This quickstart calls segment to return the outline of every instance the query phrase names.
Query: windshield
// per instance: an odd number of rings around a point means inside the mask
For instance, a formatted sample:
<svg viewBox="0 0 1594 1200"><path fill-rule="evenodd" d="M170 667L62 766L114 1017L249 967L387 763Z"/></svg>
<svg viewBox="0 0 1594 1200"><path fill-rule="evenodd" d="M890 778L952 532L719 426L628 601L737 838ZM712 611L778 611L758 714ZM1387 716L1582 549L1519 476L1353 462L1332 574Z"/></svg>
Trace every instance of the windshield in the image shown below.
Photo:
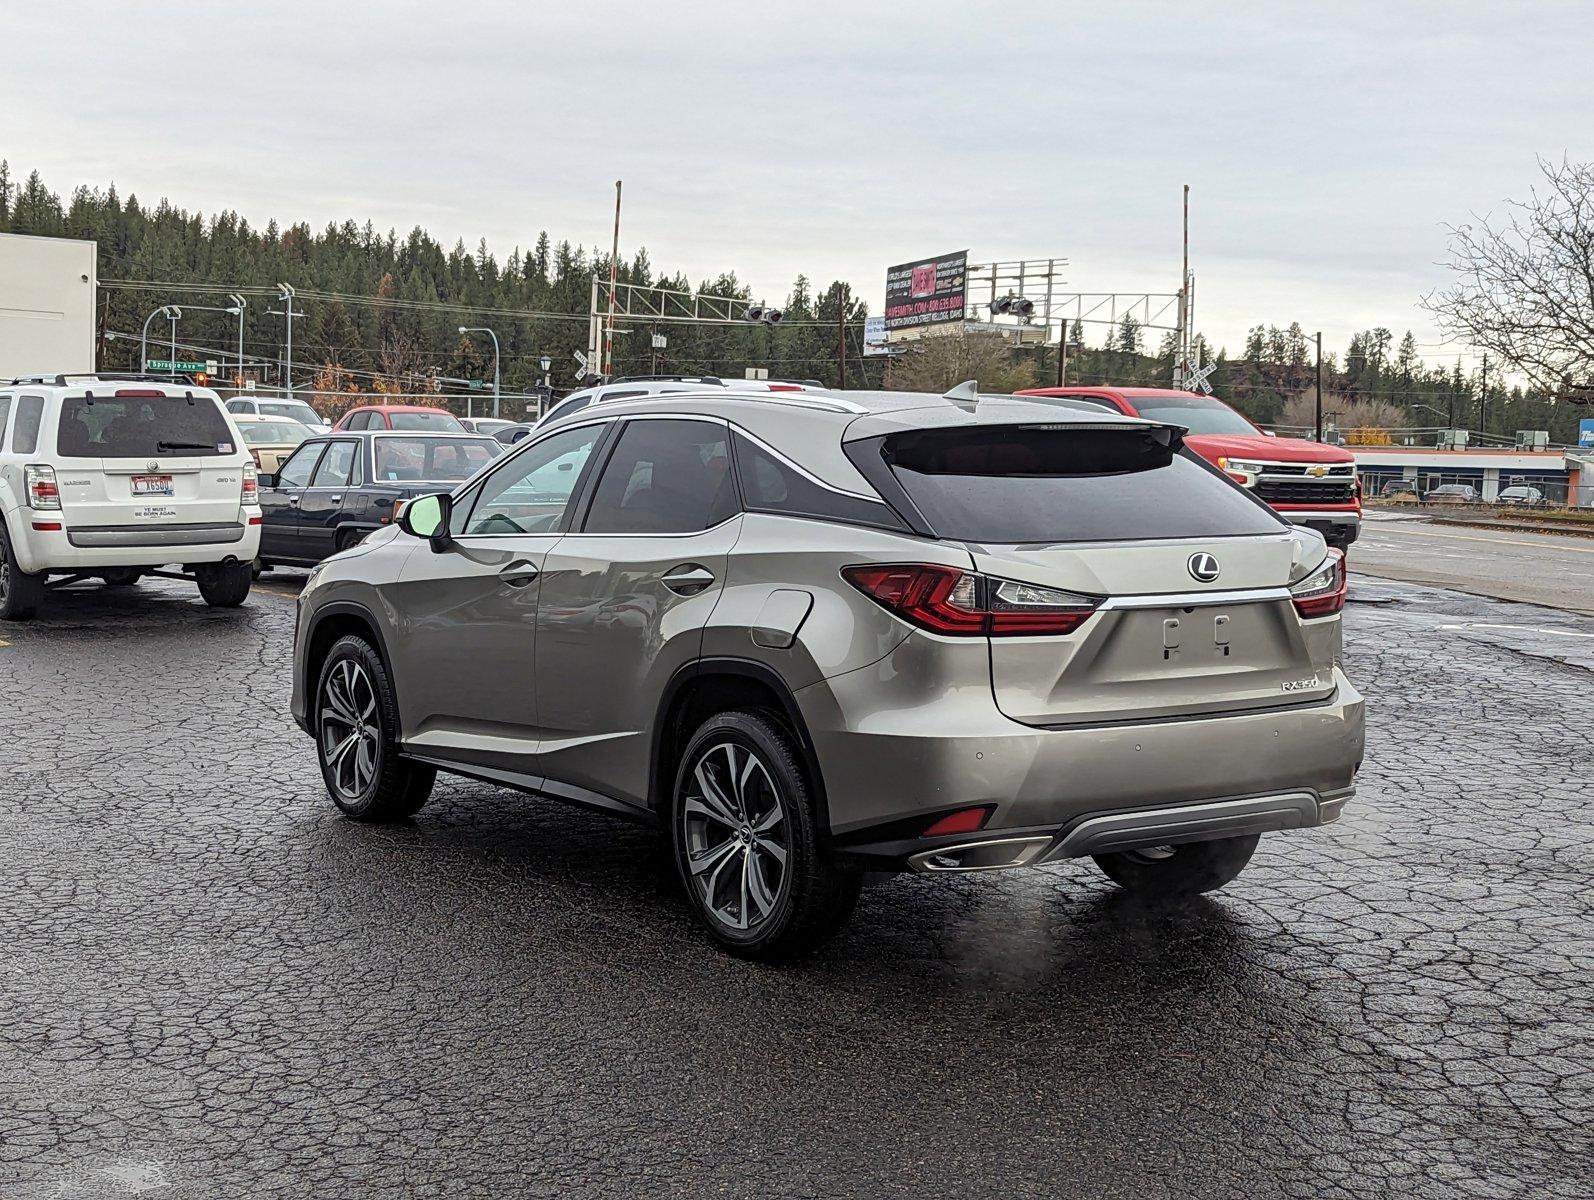
<svg viewBox="0 0 1594 1200"><path fill-rule="evenodd" d="M259 402L259 411L263 415L286 417L303 424L325 424L325 420L306 403L297 401Z"/></svg>
<svg viewBox="0 0 1594 1200"><path fill-rule="evenodd" d="M1161 396L1131 396L1125 397L1142 418L1183 426L1191 433L1255 437L1261 436L1257 428L1232 408L1216 398L1191 395L1165 395Z"/></svg>
<svg viewBox="0 0 1594 1200"><path fill-rule="evenodd" d="M502 446L491 438L380 437L375 444L375 482L408 482L413 481L444 482L464 480L502 452Z"/></svg>
<svg viewBox="0 0 1594 1200"><path fill-rule="evenodd" d="M151 396L147 397L102 398L74 397L63 400L58 431L58 451L64 457L154 459L161 456L208 456L233 454L234 438L218 404L209 398Z"/></svg>
<svg viewBox="0 0 1594 1200"><path fill-rule="evenodd" d="M237 423L245 443L254 444L297 445L312 435L312 431L306 426L297 423L238 420Z"/></svg>
<svg viewBox="0 0 1594 1200"><path fill-rule="evenodd" d="M463 427L453 415L440 411L435 412L394 412L390 414L391 428L398 430L431 431L447 431L458 432L463 431Z"/></svg>

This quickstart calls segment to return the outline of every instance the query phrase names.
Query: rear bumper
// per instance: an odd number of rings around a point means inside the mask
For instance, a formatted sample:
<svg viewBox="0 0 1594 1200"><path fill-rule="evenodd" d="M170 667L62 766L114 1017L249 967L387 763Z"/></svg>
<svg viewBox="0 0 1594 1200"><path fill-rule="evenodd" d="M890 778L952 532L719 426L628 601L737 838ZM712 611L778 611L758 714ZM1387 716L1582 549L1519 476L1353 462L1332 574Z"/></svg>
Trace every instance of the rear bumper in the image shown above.
<svg viewBox="0 0 1594 1200"><path fill-rule="evenodd" d="M1317 530L1329 540L1344 545L1354 542L1359 534L1362 519L1360 511L1353 509L1275 507L1275 511L1293 524Z"/></svg>
<svg viewBox="0 0 1594 1200"><path fill-rule="evenodd" d="M10 515L12 529L21 534L13 540L21 569L30 573L76 573L111 567L158 567L171 564L194 564L228 560L252 561L259 551L260 526L239 522L169 525L149 527L89 527L68 525L61 530L38 530L31 528L33 515L57 523L55 514L32 514L26 509Z"/></svg>

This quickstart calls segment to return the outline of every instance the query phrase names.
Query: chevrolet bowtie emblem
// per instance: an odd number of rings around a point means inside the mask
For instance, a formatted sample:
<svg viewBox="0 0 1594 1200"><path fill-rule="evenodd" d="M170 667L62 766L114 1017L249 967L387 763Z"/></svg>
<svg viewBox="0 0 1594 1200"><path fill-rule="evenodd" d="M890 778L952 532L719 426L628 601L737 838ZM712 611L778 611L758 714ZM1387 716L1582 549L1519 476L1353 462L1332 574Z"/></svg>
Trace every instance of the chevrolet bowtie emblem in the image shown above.
<svg viewBox="0 0 1594 1200"><path fill-rule="evenodd" d="M1321 465L1314 465L1307 468L1306 474L1315 477L1320 478L1328 474L1329 467Z"/></svg>

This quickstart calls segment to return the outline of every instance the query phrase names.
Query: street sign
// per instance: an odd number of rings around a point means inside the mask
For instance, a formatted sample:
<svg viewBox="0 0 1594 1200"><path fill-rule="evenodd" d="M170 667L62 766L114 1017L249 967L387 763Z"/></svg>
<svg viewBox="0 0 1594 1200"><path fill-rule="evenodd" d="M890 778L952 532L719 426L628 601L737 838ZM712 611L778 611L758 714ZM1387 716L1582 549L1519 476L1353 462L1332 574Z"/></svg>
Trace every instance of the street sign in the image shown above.
<svg viewBox="0 0 1594 1200"><path fill-rule="evenodd" d="M203 361L149 359L146 363L146 370L153 371L184 372L198 372L207 370L208 364Z"/></svg>
<svg viewBox="0 0 1594 1200"><path fill-rule="evenodd" d="M480 391L485 389L486 385L483 380L466 380L466 385L469 390L476 391Z"/></svg>
<svg viewBox="0 0 1594 1200"><path fill-rule="evenodd" d="M667 336L659 333L653 333L651 336L651 345L653 350L661 350L667 348Z"/></svg>

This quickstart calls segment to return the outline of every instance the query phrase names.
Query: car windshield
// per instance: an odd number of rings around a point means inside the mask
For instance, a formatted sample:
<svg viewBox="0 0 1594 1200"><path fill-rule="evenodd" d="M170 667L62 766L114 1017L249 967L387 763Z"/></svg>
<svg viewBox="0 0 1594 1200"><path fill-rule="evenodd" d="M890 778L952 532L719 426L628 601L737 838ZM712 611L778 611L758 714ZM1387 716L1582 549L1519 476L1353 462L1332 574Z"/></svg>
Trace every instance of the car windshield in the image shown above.
<svg viewBox="0 0 1594 1200"><path fill-rule="evenodd" d="M1237 412L1221 401L1211 397L1175 394L1154 396L1131 396L1125 397L1141 417L1182 426L1195 434L1229 435L1255 437L1261 436L1257 428Z"/></svg>
<svg viewBox="0 0 1594 1200"><path fill-rule="evenodd" d="M299 423L238 420L237 424L245 442L249 444L298 445L311 436L311 430Z"/></svg>
<svg viewBox="0 0 1594 1200"><path fill-rule="evenodd" d="M414 481L447 482L464 480L502 452L502 446L491 438L378 437L375 447L375 482L409 482Z"/></svg>
<svg viewBox="0 0 1594 1200"><path fill-rule="evenodd" d="M263 415L286 417L305 425L325 424L325 420L306 403L297 401L259 402L259 411Z"/></svg>
<svg viewBox="0 0 1594 1200"><path fill-rule="evenodd" d="M62 402L58 434L58 452L65 457L154 459L163 456L209 456L234 454L233 436L216 400L199 397L153 395L125 396L108 398L70 397Z"/></svg>
<svg viewBox="0 0 1594 1200"><path fill-rule="evenodd" d="M446 412L395 412L390 414L391 428L396 430L415 431L437 431L460 432L464 430L457 418Z"/></svg>

